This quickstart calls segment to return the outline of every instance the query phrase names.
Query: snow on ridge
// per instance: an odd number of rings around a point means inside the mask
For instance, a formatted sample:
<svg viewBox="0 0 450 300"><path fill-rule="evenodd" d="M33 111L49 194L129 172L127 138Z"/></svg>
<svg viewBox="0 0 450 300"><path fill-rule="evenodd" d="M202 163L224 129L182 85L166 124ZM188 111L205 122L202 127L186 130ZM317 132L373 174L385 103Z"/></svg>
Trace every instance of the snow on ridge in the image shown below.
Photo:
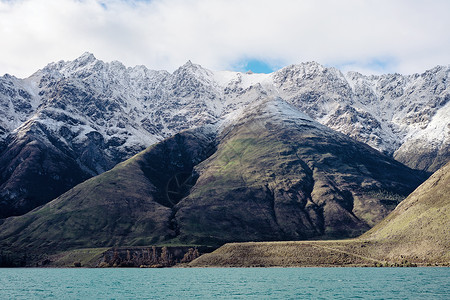
<svg viewBox="0 0 450 300"><path fill-rule="evenodd" d="M264 83L266 81L270 78L272 73L267 74L265 73L248 73L229 71L213 71L214 80L216 81L218 85L222 87L226 87L234 83L245 89L249 88L251 86Z"/></svg>
<svg viewBox="0 0 450 300"><path fill-rule="evenodd" d="M229 71L213 71L214 80L216 81L219 86L224 87L228 86L231 83L229 82L235 81L238 77L239 72Z"/></svg>
<svg viewBox="0 0 450 300"><path fill-rule="evenodd" d="M317 122L304 113L300 111L294 106L284 101L280 98L276 98L267 102L266 111L270 113L274 113L284 121L286 120L297 121L302 121Z"/></svg>
<svg viewBox="0 0 450 300"><path fill-rule="evenodd" d="M449 138L442 134L449 122L443 113L449 110L441 107L450 93L449 67L437 67L420 74L405 76L399 74L368 76L353 72L342 73L338 69L325 67L315 62L311 62L288 66L270 74L247 73L228 71L211 71L189 61L173 72L150 70L144 66L126 67L118 61L107 63L97 59L90 52L73 61L52 63L28 78L15 80L14 85L27 91L32 97L32 112L36 112L54 104L45 97L55 92L57 82L85 93L94 103L72 103L86 109L79 111L74 109L72 119L86 119L87 124L93 124L106 139L117 136L127 140L124 146L141 143L146 146L186 128L217 122L225 124L268 97L282 98L268 105L286 118L314 120L369 144L379 150L391 153L407 140L420 133L428 132L426 136L439 143ZM19 120L15 126L25 121L23 114L11 110L7 112L9 119ZM95 103L102 110L99 117L85 116L82 111L96 111ZM69 95L63 95L65 101L79 101ZM83 138L87 132L81 131L79 138ZM71 103L64 103L69 111ZM305 112L304 116L299 116L299 110ZM117 133L112 133L111 127L117 129Z"/></svg>
<svg viewBox="0 0 450 300"><path fill-rule="evenodd" d="M218 123L222 129L242 119L245 119L250 117L254 119L263 119L270 118L270 120L282 122L287 121L301 122L305 121L312 122L316 122L306 114L300 111L295 107L289 104L279 97L269 97L250 103L235 110L223 116ZM258 111L258 114L254 113Z"/></svg>

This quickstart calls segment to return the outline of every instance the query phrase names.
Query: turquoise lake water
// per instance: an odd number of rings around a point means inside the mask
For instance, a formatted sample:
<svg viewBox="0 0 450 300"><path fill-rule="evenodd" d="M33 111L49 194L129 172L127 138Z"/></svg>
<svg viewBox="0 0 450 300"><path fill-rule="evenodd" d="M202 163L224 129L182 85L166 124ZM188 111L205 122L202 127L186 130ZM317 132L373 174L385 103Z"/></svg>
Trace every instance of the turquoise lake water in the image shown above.
<svg viewBox="0 0 450 300"><path fill-rule="evenodd" d="M168 269L0 269L0 299L450 299L450 268L225 268L221 269L213 268L204 269L200 268L186 269L170 268Z"/></svg>

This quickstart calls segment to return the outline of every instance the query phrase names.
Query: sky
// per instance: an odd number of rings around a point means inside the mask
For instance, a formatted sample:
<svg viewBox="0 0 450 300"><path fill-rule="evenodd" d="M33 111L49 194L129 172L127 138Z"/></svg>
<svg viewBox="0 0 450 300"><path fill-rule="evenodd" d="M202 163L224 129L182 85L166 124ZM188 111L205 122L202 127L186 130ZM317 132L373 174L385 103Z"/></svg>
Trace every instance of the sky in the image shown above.
<svg viewBox="0 0 450 300"><path fill-rule="evenodd" d="M291 64L314 61L328 67L336 67L344 71L354 70L366 74L398 73L405 74L420 73L437 65L450 65L450 1L446 0L149 0L0 0L0 75L7 73L24 78L51 62L62 60L72 60L89 51L105 62L117 60L128 66L144 65L151 69L173 71L189 60L211 70L225 70L262 72L267 73Z"/></svg>

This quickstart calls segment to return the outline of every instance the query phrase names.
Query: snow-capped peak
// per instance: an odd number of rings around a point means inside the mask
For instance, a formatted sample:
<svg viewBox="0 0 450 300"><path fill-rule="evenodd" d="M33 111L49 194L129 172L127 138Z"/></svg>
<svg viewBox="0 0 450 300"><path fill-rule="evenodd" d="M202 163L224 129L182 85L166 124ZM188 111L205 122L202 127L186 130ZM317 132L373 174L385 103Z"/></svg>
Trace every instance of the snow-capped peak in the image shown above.
<svg viewBox="0 0 450 300"><path fill-rule="evenodd" d="M73 62L75 62L79 64L87 64L89 63L97 60L95 56L91 53L90 52L86 52L84 53Z"/></svg>

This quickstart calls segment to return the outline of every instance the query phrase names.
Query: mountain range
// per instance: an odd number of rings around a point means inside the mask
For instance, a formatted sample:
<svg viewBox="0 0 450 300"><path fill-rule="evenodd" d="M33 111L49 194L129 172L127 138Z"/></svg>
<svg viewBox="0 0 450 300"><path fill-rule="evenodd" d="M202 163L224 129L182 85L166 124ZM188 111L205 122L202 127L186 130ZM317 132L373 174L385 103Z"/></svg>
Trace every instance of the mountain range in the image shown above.
<svg viewBox="0 0 450 300"><path fill-rule="evenodd" d="M450 67L438 66L422 74L366 76L353 72L345 74L334 68L328 68L313 62L289 66L270 74L211 71L190 62L172 72L150 70L143 66L128 68L117 62L105 63L86 53L74 61L52 63L23 80L6 74L0 80L0 216L0 242L2 249L39 257L43 254L80 248L157 245L197 245L217 247L227 242L345 238L358 236L376 225L431 174L450 160L449 141L450 89L448 81Z"/></svg>

